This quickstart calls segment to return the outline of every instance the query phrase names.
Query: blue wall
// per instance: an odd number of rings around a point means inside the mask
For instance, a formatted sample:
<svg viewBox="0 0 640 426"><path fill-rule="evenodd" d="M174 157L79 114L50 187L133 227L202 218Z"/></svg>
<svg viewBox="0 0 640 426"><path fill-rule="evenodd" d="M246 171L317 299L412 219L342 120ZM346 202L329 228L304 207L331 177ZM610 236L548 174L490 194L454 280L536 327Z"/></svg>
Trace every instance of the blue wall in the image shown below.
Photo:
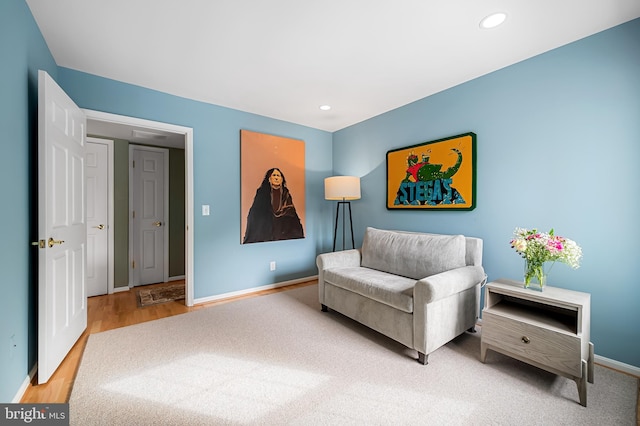
<svg viewBox="0 0 640 426"><path fill-rule="evenodd" d="M352 204L357 237L361 241L365 226L473 235L484 239L484 264L490 280L502 277L522 279L524 261L510 248L509 241L515 226L550 230L579 242L584 254L582 266L576 271L563 264L554 265L549 284L592 293L592 337L596 354L635 366L640 366L640 279L635 268L638 256L640 196L640 18L630 22L503 69L334 133L333 169L336 174L354 174L362 176L362 199ZM388 211L385 206L386 174L386 151L469 131L477 133L477 208L469 212L417 211Z"/></svg>
<svg viewBox="0 0 640 426"><path fill-rule="evenodd" d="M59 68L59 84L80 107L185 126L194 128L194 200L195 204L194 253L194 292L196 298L200 298L313 275L317 274L315 256L329 246L331 223L330 204L323 199L323 179L331 174L331 133L209 104L178 97L64 68ZM306 182L306 231L304 239L241 245L240 230L240 128L304 140L305 144ZM211 206L211 216L202 216L200 207L203 203ZM270 272L268 263L273 260L277 263L276 271Z"/></svg>
<svg viewBox="0 0 640 426"><path fill-rule="evenodd" d="M0 226L3 242L0 246L0 263L3 276L2 293L0 300L0 402L12 401L36 359L35 348L37 334L35 310L36 285L37 248L31 248L28 242L37 240L37 225L32 214L37 208L37 193L31 190L37 177L36 168L31 166L37 161L37 69L44 69L55 78L58 69L24 0L3 0L0 4L0 128L2 151L0 158L0 192L4 205L0 212ZM8 349L12 336L16 346L14 350Z"/></svg>

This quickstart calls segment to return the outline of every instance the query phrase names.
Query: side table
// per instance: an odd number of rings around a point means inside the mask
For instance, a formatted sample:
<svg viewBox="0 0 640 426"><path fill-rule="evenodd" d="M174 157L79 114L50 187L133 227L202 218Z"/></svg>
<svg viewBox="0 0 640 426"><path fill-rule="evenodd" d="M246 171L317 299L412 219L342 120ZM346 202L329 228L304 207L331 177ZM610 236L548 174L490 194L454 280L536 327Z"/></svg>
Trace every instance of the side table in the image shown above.
<svg viewBox="0 0 640 426"><path fill-rule="evenodd" d="M587 382L594 383L594 347L590 340L590 294L554 287L546 286L543 292L523 288L523 283L505 279L500 279L486 284L482 324L481 349L481 362L485 362L488 348L555 374L575 380L578 389L580 404L586 407L587 401Z"/></svg>

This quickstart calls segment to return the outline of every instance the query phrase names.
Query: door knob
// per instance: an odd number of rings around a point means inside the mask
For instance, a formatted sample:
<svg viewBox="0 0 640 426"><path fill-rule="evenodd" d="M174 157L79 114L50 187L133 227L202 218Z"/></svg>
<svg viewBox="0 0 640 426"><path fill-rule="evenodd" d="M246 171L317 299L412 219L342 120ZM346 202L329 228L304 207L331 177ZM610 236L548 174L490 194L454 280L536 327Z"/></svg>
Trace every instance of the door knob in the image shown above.
<svg viewBox="0 0 640 426"><path fill-rule="evenodd" d="M100 230L104 229L105 226L103 224L99 224L101 225L95 226L93 227L96 228Z"/></svg>
<svg viewBox="0 0 640 426"><path fill-rule="evenodd" d="M159 221L158 222L154 222L153 225L157 227L159 227L163 224Z"/></svg>
<svg viewBox="0 0 640 426"><path fill-rule="evenodd" d="M49 248L52 248L54 245L59 244L63 244L64 242L64 240L54 240L53 238L49 238L48 243Z"/></svg>

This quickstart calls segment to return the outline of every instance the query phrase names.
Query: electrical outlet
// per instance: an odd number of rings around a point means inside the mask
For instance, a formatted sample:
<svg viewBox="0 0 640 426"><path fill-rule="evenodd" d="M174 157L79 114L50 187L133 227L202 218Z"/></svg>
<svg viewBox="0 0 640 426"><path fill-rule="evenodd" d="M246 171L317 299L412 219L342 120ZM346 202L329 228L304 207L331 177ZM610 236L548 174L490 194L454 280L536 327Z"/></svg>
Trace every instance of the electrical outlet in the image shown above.
<svg viewBox="0 0 640 426"><path fill-rule="evenodd" d="M275 271L276 269L276 263L275 261L271 261L270 264L270 271Z"/></svg>

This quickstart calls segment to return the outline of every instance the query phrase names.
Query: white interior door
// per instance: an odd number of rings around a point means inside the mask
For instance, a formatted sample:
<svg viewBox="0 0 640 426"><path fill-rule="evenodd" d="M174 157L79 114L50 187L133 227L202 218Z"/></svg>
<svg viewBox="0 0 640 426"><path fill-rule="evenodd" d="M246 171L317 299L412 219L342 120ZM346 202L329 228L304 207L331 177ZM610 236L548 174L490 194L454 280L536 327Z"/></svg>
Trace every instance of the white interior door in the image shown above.
<svg viewBox="0 0 640 426"><path fill-rule="evenodd" d="M185 189L186 205L185 214L186 222L184 231L186 235L186 249L185 258L186 268L185 272L186 290L186 306L194 306L194 228L192 224L194 223L194 210L193 147L193 129L177 125L112 114L99 111L89 110L83 110L87 118L88 123L93 122L111 123L124 126L134 126L141 128L152 130L159 130L183 135L184 139L185 161ZM129 280L131 286L133 282L130 275ZM131 251L131 241L129 249Z"/></svg>
<svg viewBox="0 0 640 426"><path fill-rule="evenodd" d="M39 204L38 209L39 231L38 338L38 383L46 383L85 329L87 324L87 312L85 286L86 246L85 179L84 163L85 153L85 117L82 112L46 72L39 70L38 99L38 139L39 161L38 178Z"/></svg>
<svg viewBox="0 0 640 426"><path fill-rule="evenodd" d="M168 189L168 150L160 148L137 146L131 146L132 168L131 181L132 231L133 245L132 249L133 257L132 267L133 275L133 285L141 285L164 282L168 281L168 229L167 225L168 197L166 193Z"/></svg>
<svg viewBox="0 0 640 426"><path fill-rule="evenodd" d="M110 293L110 282L113 278L113 272L110 253L110 230L111 202L110 197L112 162L112 141L93 138L87 138L85 162L87 203L87 275L86 279L87 297L102 295Z"/></svg>

